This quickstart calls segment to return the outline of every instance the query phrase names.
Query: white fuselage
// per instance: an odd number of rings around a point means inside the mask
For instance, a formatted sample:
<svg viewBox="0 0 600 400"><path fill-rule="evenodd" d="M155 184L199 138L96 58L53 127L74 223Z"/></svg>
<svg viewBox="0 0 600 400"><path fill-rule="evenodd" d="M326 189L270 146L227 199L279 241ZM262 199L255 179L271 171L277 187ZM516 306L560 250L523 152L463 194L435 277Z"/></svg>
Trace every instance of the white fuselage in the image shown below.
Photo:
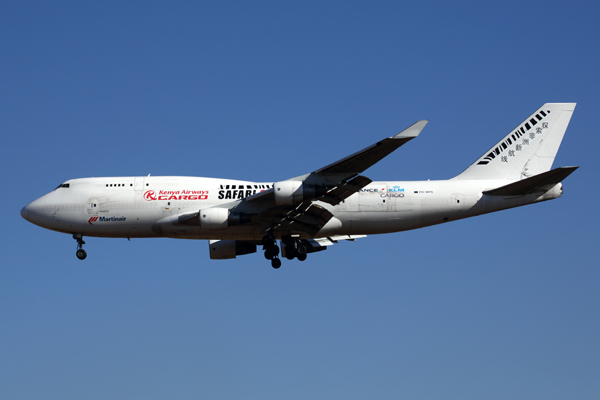
<svg viewBox="0 0 600 400"><path fill-rule="evenodd" d="M265 235L258 220L222 229L202 229L200 224L177 224L178 216L241 199L271 188L274 184L211 178L175 177L129 177L73 179L29 204L21 212L24 218L39 226L61 232L86 236L131 238L164 237L195 239L259 240ZM390 233L418 228L555 198L561 195L562 185L558 184L548 191L513 197L486 196L483 191L510 183L506 181L474 180L448 180L441 181L373 182L336 206L321 202L316 202L334 215L314 237L327 237L339 235L358 235Z"/></svg>

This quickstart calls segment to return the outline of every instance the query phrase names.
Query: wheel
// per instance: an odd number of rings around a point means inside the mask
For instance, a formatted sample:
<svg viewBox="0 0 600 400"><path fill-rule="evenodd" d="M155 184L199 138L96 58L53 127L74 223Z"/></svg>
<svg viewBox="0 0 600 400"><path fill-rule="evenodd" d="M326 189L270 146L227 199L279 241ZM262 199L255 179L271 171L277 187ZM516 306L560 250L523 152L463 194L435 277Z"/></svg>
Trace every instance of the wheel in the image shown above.
<svg viewBox="0 0 600 400"><path fill-rule="evenodd" d="M272 267L275 269L276 269L280 268L281 264L281 260L278 258L273 258L271 262Z"/></svg>
<svg viewBox="0 0 600 400"><path fill-rule="evenodd" d="M297 253L299 254L303 254L306 255L307 251L306 247L303 245L299 245L297 249Z"/></svg>
<svg viewBox="0 0 600 400"><path fill-rule="evenodd" d="M270 260L274 257L273 256L271 252L271 249L269 248L267 248L264 253L264 257L268 260Z"/></svg>
<svg viewBox="0 0 600 400"><path fill-rule="evenodd" d="M289 260L293 260L293 259L296 255L296 251L293 246L287 245L285 247L286 258Z"/></svg>
<svg viewBox="0 0 600 400"><path fill-rule="evenodd" d="M83 260L86 258L87 254L85 250L81 249L79 249L78 251L77 249L76 255L78 259Z"/></svg>
<svg viewBox="0 0 600 400"><path fill-rule="evenodd" d="M277 256L279 255L279 247L275 245L276 246L271 246L266 249L264 254L266 259L272 259Z"/></svg>
<svg viewBox="0 0 600 400"><path fill-rule="evenodd" d="M305 261L307 257L307 254L305 253L301 254L298 254L297 257L299 261Z"/></svg>

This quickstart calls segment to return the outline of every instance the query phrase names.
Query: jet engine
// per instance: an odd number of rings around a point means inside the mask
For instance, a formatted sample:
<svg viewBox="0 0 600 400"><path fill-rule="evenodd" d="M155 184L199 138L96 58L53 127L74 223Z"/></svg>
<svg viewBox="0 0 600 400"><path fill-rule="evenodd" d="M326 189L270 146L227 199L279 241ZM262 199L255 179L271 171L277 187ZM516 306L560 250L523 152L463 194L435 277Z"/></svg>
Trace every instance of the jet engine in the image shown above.
<svg viewBox="0 0 600 400"><path fill-rule="evenodd" d="M251 222L251 216L248 214L233 212L233 213L228 209L214 207L216 208L201 209L199 213L201 228L208 230L224 229L230 226L236 226Z"/></svg>
<svg viewBox="0 0 600 400"><path fill-rule="evenodd" d="M303 199L303 185L301 181L283 181L274 183L274 191L276 204L281 205L288 205L301 202Z"/></svg>
<svg viewBox="0 0 600 400"><path fill-rule="evenodd" d="M210 259L232 259L239 255L243 255L257 252L257 245L254 243L242 241L228 240L209 240Z"/></svg>
<svg viewBox="0 0 600 400"><path fill-rule="evenodd" d="M281 181L273 184L276 204L281 205L289 205L299 203L304 200L309 200L327 193L327 189L323 186L306 185L301 181Z"/></svg>
<svg viewBox="0 0 600 400"><path fill-rule="evenodd" d="M219 229L224 229L228 227L229 209L225 208L209 208L200 210L200 222L202 229L212 230Z"/></svg>

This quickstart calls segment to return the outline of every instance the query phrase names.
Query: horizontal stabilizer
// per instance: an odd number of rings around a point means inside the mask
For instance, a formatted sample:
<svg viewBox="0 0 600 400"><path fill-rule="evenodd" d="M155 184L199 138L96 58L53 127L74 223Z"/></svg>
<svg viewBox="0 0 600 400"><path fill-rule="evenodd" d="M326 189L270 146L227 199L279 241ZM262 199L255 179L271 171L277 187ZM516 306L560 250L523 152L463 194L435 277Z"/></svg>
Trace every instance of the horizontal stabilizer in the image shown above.
<svg viewBox="0 0 600 400"><path fill-rule="evenodd" d="M519 196L531 193L547 185L558 184L578 168L579 167L560 167L510 184L494 189L484 191L483 194L494 196Z"/></svg>

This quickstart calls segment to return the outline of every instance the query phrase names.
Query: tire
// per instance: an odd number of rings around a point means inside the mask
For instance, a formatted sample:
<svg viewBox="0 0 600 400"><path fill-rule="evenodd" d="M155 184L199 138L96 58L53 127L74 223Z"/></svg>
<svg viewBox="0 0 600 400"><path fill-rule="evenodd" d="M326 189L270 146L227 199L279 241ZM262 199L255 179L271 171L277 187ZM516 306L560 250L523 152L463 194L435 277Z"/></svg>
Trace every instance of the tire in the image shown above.
<svg viewBox="0 0 600 400"><path fill-rule="evenodd" d="M78 251L77 249L76 255L79 260L84 260L87 256L86 250L80 249Z"/></svg>
<svg viewBox="0 0 600 400"><path fill-rule="evenodd" d="M303 254L298 254L297 258L298 258L299 261L305 261L307 257L307 254L305 253Z"/></svg>
<svg viewBox="0 0 600 400"><path fill-rule="evenodd" d="M272 253L271 248L267 248L264 253L264 255L267 260L271 260L273 258L273 254Z"/></svg>
<svg viewBox="0 0 600 400"><path fill-rule="evenodd" d="M281 267L281 260L278 258L274 258L273 260L272 258L271 264L274 269L277 269Z"/></svg>
<svg viewBox="0 0 600 400"><path fill-rule="evenodd" d="M285 255L288 260L292 260L294 259L296 255L296 251L293 246L287 245L285 247L285 251L286 255Z"/></svg>

